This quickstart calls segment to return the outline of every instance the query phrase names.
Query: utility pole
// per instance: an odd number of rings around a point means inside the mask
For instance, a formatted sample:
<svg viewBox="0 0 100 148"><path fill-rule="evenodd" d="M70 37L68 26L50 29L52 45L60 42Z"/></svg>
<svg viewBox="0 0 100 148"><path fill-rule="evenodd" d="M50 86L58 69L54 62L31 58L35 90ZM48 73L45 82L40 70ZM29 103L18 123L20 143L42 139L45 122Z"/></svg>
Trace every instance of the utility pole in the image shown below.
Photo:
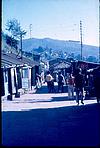
<svg viewBox="0 0 100 148"><path fill-rule="evenodd" d="M82 59L82 45L83 47L82 42L82 21L80 21L80 36L81 48L81 61Z"/></svg>
<svg viewBox="0 0 100 148"><path fill-rule="evenodd" d="M99 64L100 62L100 19L99 21Z"/></svg>
<svg viewBox="0 0 100 148"><path fill-rule="evenodd" d="M100 62L100 18L99 20L99 64ZM99 19L100 17L100 0L99 1Z"/></svg>
<svg viewBox="0 0 100 148"><path fill-rule="evenodd" d="M30 33L30 38L31 40L31 36L32 28L32 24L29 25Z"/></svg>
<svg viewBox="0 0 100 148"><path fill-rule="evenodd" d="M22 58L22 33L20 33L20 37L21 49L21 60Z"/></svg>

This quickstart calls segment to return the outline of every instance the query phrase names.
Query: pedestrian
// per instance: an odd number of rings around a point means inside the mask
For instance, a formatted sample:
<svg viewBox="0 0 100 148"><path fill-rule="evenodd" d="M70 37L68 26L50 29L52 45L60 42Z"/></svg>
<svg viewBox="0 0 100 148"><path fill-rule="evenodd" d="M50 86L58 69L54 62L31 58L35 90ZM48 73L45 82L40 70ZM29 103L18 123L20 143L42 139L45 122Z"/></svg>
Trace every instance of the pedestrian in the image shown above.
<svg viewBox="0 0 100 148"><path fill-rule="evenodd" d="M58 77L58 93L61 89L62 94L64 91L64 84L65 82L64 77L61 72L59 72Z"/></svg>
<svg viewBox="0 0 100 148"><path fill-rule="evenodd" d="M42 85L41 78L41 74L40 76L37 72L36 75L36 87L37 89L41 87Z"/></svg>
<svg viewBox="0 0 100 148"><path fill-rule="evenodd" d="M84 104L83 101L83 97L85 96L83 96L84 82L84 77L81 73L80 69L78 69L80 68L76 69L74 82L75 82L76 96L76 101L78 106L79 104L79 100L81 100L81 103Z"/></svg>
<svg viewBox="0 0 100 148"><path fill-rule="evenodd" d="M94 83L95 95L97 99L97 103L100 103L100 66L96 68L93 70Z"/></svg>
<svg viewBox="0 0 100 148"><path fill-rule="evenodd" d="M91 97L95 95L94 92L94 80L92 72L91 71L88 77L88 85L89 97Z"/></svg>
<svg viewBox="0 0 100 148"><path fill-rule="evenodd" d="M57 92L56 91L54 84L54 77L51 81L51 92L53 93Z"/></svg>
<svg viewBox="0 0 100 148"><path fill-rule="evenodd" d="M45 83L44 72L45 71L41 71L41 84Z"/></svg>
<svg viewBox="0 0 100 148"><path fill-rule="evenodd" d="M46 79L48 90L49 93L52 92L52 86L53 82L52 84L53 79L52 74L51 76L50 71L47 71Z"/></svg>
<svg viewBox="0 0 100 148"><path fill-rule="evenodd" d="M58 73L57 71L55 81L58 82Z"/></svg>
<svg viewBox="0 0 100 148"><path fill-rule="evenodd" d="M69 99L75 98L74 97L74 78L72 74L70 72L68 79L68 95Z"/></svg>

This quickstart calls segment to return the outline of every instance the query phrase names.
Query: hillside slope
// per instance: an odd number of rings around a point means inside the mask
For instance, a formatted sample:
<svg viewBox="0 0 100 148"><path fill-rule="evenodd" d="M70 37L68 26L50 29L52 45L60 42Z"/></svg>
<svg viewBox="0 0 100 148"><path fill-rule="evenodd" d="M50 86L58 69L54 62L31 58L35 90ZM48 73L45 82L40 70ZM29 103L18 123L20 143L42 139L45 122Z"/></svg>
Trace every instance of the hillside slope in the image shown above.
<svg viewBox="0 0 100 148"><path fill-rule="evenodd" d="M68 53L73 53L77 55L78 54L80 54L81 48L81 46L79 42L71 41L57 40L48 38L40 39L33 38L31 39L27 39L23 40L23 51L27 51L31 52L34 49L39 47L40 45L43 48L52 48L54 50L59 50L66 51ZM83 45L83 56L91 56L89 55L97 57L98 55L99 47L88 45Z"/></svg>

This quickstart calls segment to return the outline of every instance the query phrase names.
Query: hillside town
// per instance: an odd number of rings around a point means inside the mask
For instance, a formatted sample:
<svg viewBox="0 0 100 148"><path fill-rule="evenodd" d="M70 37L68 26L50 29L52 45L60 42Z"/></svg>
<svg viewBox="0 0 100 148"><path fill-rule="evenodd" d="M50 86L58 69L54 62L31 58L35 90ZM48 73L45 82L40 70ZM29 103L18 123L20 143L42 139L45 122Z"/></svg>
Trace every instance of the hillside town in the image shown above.
<svg viewBox="0 0 100 148"><path fill-rule="evenodd" d="M69 146L81 146L100 147L100 134L99 130L100 124L99 120L100 118L100 44L98 47L98 35L97 31L99 30L97 24L99 24L95 16L99 13L94 11L97 5L97 1L93 0L91 4L89 0L83 2L86 0L76 1L64 1L60 0L56 2L55 0L49 1L31 1L23 0L19 1L13 0L9 1L5 0L2 5L3 9L2 17L1 42L1 92L1 141L0 145L5 147L8 146ZM32 24L33 26L33 36L32 33Z"/></svg>
<svg viewBox="0 0 100 148"><path fill-rule="evenodd" d="M88 78L88 80L89 82L89 77L90 73L93 73L90 71L94 71L98 66L99 68L100 64L99 63L95 63L82 60L75 60L74 58L67 56L69 57L65 58L62 56L60 57L59 55L60 53L54 57L54 55L52 55L52 50L48 50L50 56L53 56L53 58L48 58L48 56L46 56L46 52L44 52L44 55L37 52L35 52L31 55L27 53L28 54L23 53L22 50L23 49L18 49L19 47L15 39L7 35L4 35L2 32L2 39L1 62L2 68L1 66L2 82L2 98L6 98L8 100L13 100L13 97L20 97L21 94L34 90L37 90L38 86L37 88L38 82L40 85L40 80L41 82L41 88L43 83L46 83L46 75L47 71L50 71L51 74L54 78L54 82L57 82L56 77L60 70L62 73L66 81L65 85L68 87L68 74L75 73L75 69L80 68L82 72L85 76L84 77ZM87 83L84 90L86 95L88 95L87 94L91 96L89 93L89 83L88 81ZM36 74L38 74L41 76L41 80L39 79L37 82ZM43 50L40 46L41 50ZM88 89L87 91L86 89L87 87Z"/></svg>
<svg viewBox="0 0 100 148"><path fill-rule="evenodd" d="M13 46L9 45L7 40L2 35L1 65L1 83L2 89L1 93L2 109L3 118L2 119L3 126L2 130L3 134L2 144L9 146L42 146L46 145L53 146L63 146L70 145L68 146L91 145L98 145L99 141L98 139L99 135L98 130L99 125L97 124L98 122L100 98L100 63L89 62L82 60L76 60L71 57L65 58L63 56L59 57L59 55L53 58L49 59L47 58L46 53L41 55L35 52L32 54L32 58L29 54L24 54L21 49L16 48L15 43ZM27 117L27 120L22 117L17 116L17 121L13 116L12 118L11 111L16 113L22 111L26 118L26 113L31 110L33 110L33 114L29 113L30 118ZM68 131L69 129L66 125L68 126L69 122L71 123L70 127L74 129L72 133L71 129L70 130L71 137L67 132L64 132L64 136L62 133L64 131ZM53 127L47 125L42 127L39 123L43 122L44 123L50 121ZM87 121L88 116L91 119L87 122L77 119L80 115ZM77 129L79 133L77 138L81 141L76 143L75 132ZM83 133L82 139L85 134L84 142L79 138L80 133L79 130ZM80 128L85 126L89 134L85 135L87 133ZM44 109L45 114L49 114L53 108L51 115L44 117L44 113L42 113ZM88 128L87 124L91 124L92 121L92 127L91 132ZM94 136L87 141L87 136L89 137L93 132ZM67 120L63 115L71 117L71 121ZM73 109L79 113L71 115ZM88 108L94 114L90 117ZM42 112L39 116L39 118L36 111ZM82 73L84 80L80 79ZM28 127L24 127L22 123L26 124ZM60 77L62 77L63 82L60 82ZM32 126L29 125L29 119L31 123L32 121ZM61 133L61 138L59 133L57 134L60 129ZM96 131L92 130L95 125ZM77 70L81 70L78 75ZM79 112L77 107L81 107ZM62 124L64 124L65 128L62 128ZM18 130L23 131L19 134ZM54 119L52 116L55 112ZM61 127L57 126L58 122ZM27 131L23 132L24 129L27 129ZM8 122L12 122L11 126ZM6 127L10 125L10 129ZM79 87L79 82L82 87ZM63 121L58 121L60 118ZM48 81L49 76L51 80ZM50 133L49 127L52 131ZM83 80L84 84L81 84ZM60 110L63 112L60 114ZM46 136L46 140L45 140L44 136ZM69 114L64 114L69 112ZM59 112L59 117L57 115ZM80 122L80 127L78 122ZM45 128L47 129L45 133ZM57 137L55 140L55 135ZM11 118L8 116L11 115ZM35 126L36 123L37 129ZM71 125L72 124L77 124L75 125ZM75 83L75 79L77 80ZM96 114L96 116L92 116ZM11 140L9 140L9 136ZM22 136L22 140L20 139ZM93 139L91 143L91 139Z"/></svg>

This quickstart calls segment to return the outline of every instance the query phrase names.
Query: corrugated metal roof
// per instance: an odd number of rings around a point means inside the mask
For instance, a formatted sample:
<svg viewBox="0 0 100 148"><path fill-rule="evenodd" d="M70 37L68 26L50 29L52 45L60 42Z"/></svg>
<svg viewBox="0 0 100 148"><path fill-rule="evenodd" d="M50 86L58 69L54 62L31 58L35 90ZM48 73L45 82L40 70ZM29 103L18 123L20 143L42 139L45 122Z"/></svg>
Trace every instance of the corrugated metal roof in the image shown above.
<svg viewBox="0 0 100 148"><path fill-rule="evenodd" d="M32 67L36 65L39 65L39 62L34 61L25 57L22 57L22 59L19 59L16 54L12 53L2 53L1 56L1 64L2 66L6 65L4 66L18 65L26 64Z"/></svg>
<svg viewBox="0 0 100 148"><path fill-rule="evenodd" d="M61 69L68 68L72 65L71 64L63 62L61 63L60 63L53 68L56 69Z"/></svg>

